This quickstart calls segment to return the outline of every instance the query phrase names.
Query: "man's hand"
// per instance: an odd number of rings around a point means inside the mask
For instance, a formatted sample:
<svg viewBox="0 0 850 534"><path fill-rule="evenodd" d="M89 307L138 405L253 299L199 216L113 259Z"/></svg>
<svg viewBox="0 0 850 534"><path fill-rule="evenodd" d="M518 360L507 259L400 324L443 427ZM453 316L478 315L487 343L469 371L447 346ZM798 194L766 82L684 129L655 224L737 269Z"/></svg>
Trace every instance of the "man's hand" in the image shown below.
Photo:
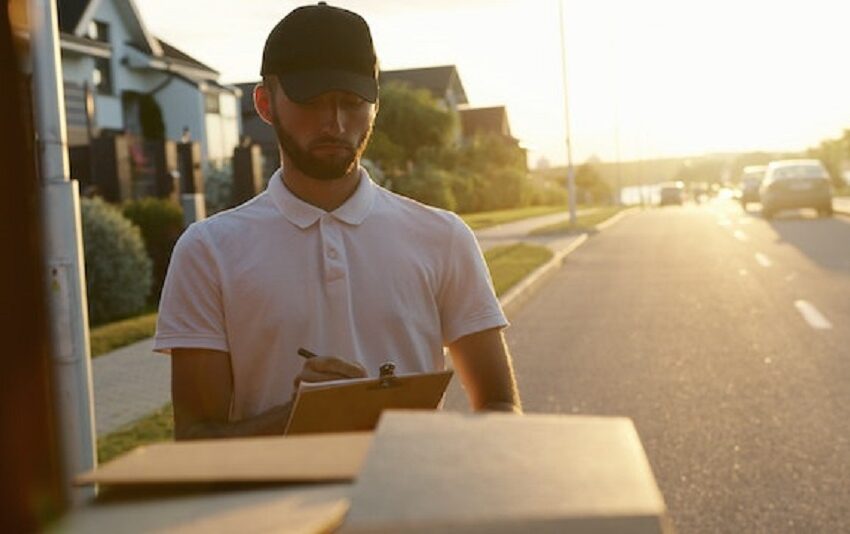
<svg viewBox="0 0 850 534"><path fill-rule="evenodd" d="M357 362L353 362L330 356L319 356L306 359L301 372L295 377L294 382L296 389L301 381L308 382L319 382L342 379L355 378L362 378L367 376L365 368Z"/></svg>
<svg viewBox="0 0 850 534"><path fill-rule="evenodd" d="M186 439L213 438L281 434L290 414L291 402L276 406L254 417L237 421L229 421L229 415L233 392L232 368L229 353L202 349L172 349L172 392L175 422L175 438L179 440ZM317 357L306 360L303 368L295 380L296 388L300 381L316 382L340 379L366 377L366 371L361 365L333 357Z"/></svg>

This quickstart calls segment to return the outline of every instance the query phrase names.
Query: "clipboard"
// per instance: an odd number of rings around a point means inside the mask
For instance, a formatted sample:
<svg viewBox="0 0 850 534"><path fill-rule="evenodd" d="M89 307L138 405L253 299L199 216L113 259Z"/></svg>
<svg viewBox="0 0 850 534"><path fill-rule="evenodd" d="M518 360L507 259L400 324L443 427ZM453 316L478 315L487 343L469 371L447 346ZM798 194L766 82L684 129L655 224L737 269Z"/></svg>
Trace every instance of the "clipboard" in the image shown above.
<svg viewBox="0 0 850 534"><path fill-rule="evenodd" d="M379 378L348 379L322 382L303 382L299 385L285 430L284 435L372 431L376 427L382 411L389 409L434 410L438 407L453 374L452 370L404 375L395 375L392 362L381 365Z"/></svg>

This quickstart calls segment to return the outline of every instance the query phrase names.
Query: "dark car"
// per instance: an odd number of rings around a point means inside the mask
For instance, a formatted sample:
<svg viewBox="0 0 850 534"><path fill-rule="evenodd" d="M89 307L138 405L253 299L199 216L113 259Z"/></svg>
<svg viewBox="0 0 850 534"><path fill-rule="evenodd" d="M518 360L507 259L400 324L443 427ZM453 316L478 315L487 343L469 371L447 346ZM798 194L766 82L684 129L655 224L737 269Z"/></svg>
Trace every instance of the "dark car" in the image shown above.
<svg viewBox="0 0 850 534"><path fill-rule="evenodd" d="M659 206L672 205L682 205L684 201L684 184L681 182L673 182L671 183L666 183L661 185L659 192Z"/></svg>
<svg viewBox="0 0 850 534"><path fill-rule="evenodd" d="M744 167L741 178L740 201L743 208L745 209L749 203L758 202L760 201L759 189L768 166L760 165L753 165Z"/></svg>
<svg viewBox="0 0 850 534"><path fill-rule="evenodd" d="M817 160L780 160L769 164L759 192L761 199L763 216L769 219L782 210L808 208L813 208L822 216L832 216L832 194L829 174L821 162Z"/></svg>

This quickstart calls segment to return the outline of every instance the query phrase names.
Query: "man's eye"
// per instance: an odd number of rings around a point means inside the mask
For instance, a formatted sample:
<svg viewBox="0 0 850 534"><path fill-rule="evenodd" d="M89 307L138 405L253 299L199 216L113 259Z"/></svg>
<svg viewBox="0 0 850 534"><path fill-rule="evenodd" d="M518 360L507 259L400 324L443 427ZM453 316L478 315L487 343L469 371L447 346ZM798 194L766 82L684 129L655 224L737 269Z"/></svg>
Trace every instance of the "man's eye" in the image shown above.
<svg viewBox="0 0 850 534"><path fill-rule="evenodd" d="M364 101L360 99L355 97L345 98L341 100L341 105L346 108L351 109L359 107Z"/></svg>

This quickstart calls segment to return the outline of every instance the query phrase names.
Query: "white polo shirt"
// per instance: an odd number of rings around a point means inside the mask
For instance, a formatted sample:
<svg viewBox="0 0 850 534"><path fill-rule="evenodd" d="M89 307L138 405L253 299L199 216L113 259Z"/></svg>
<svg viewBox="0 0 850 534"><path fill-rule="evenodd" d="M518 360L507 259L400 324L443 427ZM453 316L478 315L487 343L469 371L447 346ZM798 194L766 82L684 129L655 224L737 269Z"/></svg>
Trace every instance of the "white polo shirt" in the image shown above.
<svg viewBox="0 0 850 534"><path fill-rule="evenodd" d="M297 198L285 187L279 170L272 176L267 190L247 203L189 226L175 246L162 294L154 350L167 353L173 348L203 348L230 352L234 384L231 421L254 416L291 399L294 379L304 364L297 351L300 346L320 355L331 355L360 362L371 376L377 376L379 364L393 360L398 373L425 372L444 368L443 346L471 333L506 325L478 244L469 228L453 213L426 206L376 186L363 169L357 191L337 210L328 213Z"/></svg>

